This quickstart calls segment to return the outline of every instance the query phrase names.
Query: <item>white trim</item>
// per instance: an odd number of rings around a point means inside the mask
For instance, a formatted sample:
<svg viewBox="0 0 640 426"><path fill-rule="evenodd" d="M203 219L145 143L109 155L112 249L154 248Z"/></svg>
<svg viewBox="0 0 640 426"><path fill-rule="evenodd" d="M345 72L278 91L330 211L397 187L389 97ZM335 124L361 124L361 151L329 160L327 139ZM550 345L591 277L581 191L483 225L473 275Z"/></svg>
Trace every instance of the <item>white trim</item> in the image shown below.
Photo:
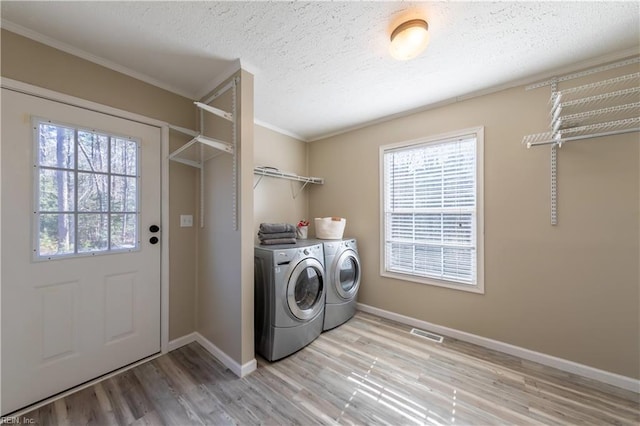
<svg viewBox="0 0 640 426"><path fill-rule="evenodd" d="M161 128L161 139L162 143L161 148L161 233L160 235L162 243L161 248L161 353L167 353L169 344L169 312L170 284L169 280L170 274L170 255L169 232L170 226L169 211L170 195L169 186L169 126L165 124Z"/></svg>
<svg viewBox="0 0 640 426"><path fill-rule="evenodd" d="M101 113L161 128L169 123L131 112L112 107L59 92L4 77L0 77L0 87L12 90L26 94L85 109L92 111Z"/></svg>
<svg viewBox="0 0 640 426"><path fill-rule="evenodd" d="M309 140L300 135L278 127L269 123L262 121L263 120L254 119L254 124L268 129L273 131L293 138L299 140L303 142L309 142Z"/></svg>
<svg viewBox="0 0 640 426"><path fill-rule="evenodd" d="M214 344L199 333L195 331L196 337L196 341L206 350L226 367L239 377L241 378L256 370L257 366L257 363L255 358L242 365L237 362Z"/></svg>
<svg viewBox="0 0 640 426"><path fill-rule="evenodd" d="M484 157L484 126L478 126L401 142L394 142L379 146L379 212L380 216L379 231L381 236L379 249L380 261L380 267L379 272L382 277L413 282L479 294L485 294L484 283ZM475 210L476 216L476 285L470 285L428 277L423 277L416 275L406 274L385 270L386 261L385 250L385 192L384 171L384 156L386 152L399 148L407 148L412 146L455 139L474 134L476 141L476 206Z"/></svg>
<svg viewBox="0 0 640 426"><path fill-rule="evenodd" d="M577 63L550 71L537 74L502 84L464 94L404 111L361 123L338 130L313 137L307 139L307 142L314 142L390 121L400 118L405 117L459 102L491 94L516 87L530 85L554 77L579 71L610 62L621 60L640 53L639 49L636 47L613 53Z"/></svg>
<svg viewBox="0 0 640 426"><path fill-rule="evenodd" d="M506 343L455 329L431 323L364 304L358 302L357 309L361 311L369 313L407 325L424 329L490 349L495 350L527 360L535 362L567 372L578 375L640 394L640 380L609 372L589 366Z"/></svg>
<svg viewBox="0 0 640 426"><path fill-rule="evenodd" d="M181 347L197 341L197 332L193 332L178 338L172 340L168 342L167 351L168 352L172 351Z"/></svg>
<svg viewBox="0 0 640 426"><path fill-rule="evenodd" d="M2 161L1 154L2 148L2 144L0 141L0 237L2 234L2 221L1 217L2 207L2 187L1 183L2 169ZM0 379L2 376L2 347L2 342L1 321L0 323ZM2 292L2 274L0 273L0 320L2 317L2 302L1 298ZM2 245L0 239L0 271L2 270ZM2 387L0 384L0 415L2 412L1 402L2 400ZM0 110L1 113L1 107Z"/></svg>
<svg viewBox="0 0 640 426"><path fill-rule="evenodd" d="M0 27L17 34L43 44L104 67L160 88L193 100L194 94L164 83L147 75L123 66L114 62L95 55L75 47L14 23L2 18Z"/></svg>

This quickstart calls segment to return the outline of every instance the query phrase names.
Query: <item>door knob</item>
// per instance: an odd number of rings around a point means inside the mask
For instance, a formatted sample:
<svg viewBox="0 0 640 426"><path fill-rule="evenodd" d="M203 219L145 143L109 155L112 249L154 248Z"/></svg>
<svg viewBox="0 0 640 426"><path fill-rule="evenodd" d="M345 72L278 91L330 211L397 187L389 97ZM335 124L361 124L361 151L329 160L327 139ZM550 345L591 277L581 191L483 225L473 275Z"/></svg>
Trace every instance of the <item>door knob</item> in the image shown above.
<svg viewBox="0 0 640 426"><path fill-rule="evenodd" d="M155 225L151 225L149 228L149 231L153 233L155 233L159 231L160 230L159 226Z"/></svg>
<svg viewBox="0 0 640 426"><path fill-rule="evenodd" d="M159 239L155 236L154 236L149 239L149 242L154 245L158 243Z"/></svg>

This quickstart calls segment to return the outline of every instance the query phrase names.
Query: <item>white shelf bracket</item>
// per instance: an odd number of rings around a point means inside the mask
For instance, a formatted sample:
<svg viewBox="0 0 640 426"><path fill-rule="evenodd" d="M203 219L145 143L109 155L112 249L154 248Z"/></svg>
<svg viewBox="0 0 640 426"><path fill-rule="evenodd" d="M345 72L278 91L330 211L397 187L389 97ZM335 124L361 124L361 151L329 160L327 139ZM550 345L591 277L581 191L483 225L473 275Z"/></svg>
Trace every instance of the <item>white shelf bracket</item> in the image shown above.
<svg viewBox="0 0 640 426"><path fill-rule="evenodd" d="M294 191L293 182L294 181L290 181L291 188L292 194L293 199L296 199L297 197L302 191L308 185L309 181L305 181L298 191Z"/></svg>
<svg viewBox="0 0 640 426"><path fill-rule="evenodd" d="M199 102L194 102L194 103L197 107L213 114L220 117L232 122L234 121L234 114L230 113L209 105Z"/></svg>

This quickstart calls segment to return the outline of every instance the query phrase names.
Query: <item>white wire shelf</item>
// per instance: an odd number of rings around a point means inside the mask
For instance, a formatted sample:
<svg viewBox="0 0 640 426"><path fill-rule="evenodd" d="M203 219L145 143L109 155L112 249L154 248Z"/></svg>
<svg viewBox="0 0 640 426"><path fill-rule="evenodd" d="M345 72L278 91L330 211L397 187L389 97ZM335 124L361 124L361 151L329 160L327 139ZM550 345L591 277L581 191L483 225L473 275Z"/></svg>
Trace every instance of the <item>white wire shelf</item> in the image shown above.
<svg viewBox="0 0 640 426"><path fill-rule="evenodd" d="M578 96L582 97L595 95L639 86L640 80L640 72L637 72L620 76L592 83L574 87L554 92L551 99L555 101L560 97L565 100L569 100Z"/></svg>
<svg viewBox="0 0 640 426"><path fill-rule="evenodd" d="M526 90L551 85L550 108L550 122L549 131L523 136L522 143L528 148L544 145L551 145L550 184L550 207L551 225L558 225L557 200L557 150L566 142L576 141L640 131L640 72L635 72L557 91L557 83L634 64L640 63L640 56L570 74L528 86Z"/></svg>
<svg viewBox="0 0 640 426"><path fill-rule="evenodd" d="M197 135L186 144L169 154L169 159L178 162L197 168L201 168L205 162L223 153L233 153L233 146L226 142L200 135Z"/></svg>
<svg viewBox="0 0 640 426"><path fill-rule="evenodd" d="M595 122L605 122L636 117L640 116L640 102L634 102L632 103L624 104L611 107L602 108L588 111L560 116L553 122L553 131L557 131L573 127L583 126L591 124Z"/></svg>
<svg viewBox="0 0 640 426"><path fill-rule="evenodd" d="M233 145L229 143L216 139L204 136L192 130L174 125L168 126L174 130L193 137L189 142L169 154L169 160L175 161L184 164L201 169L205 162L223 153L233 153Z"/></svg>
<svg viewBox="0 0 640 426"><path fill-rule="evenodd" d="M621 134L640 131L640 117L595 124L568 129L557 132L546 132L528 135L523 138L522 143L529 148L542 145L561 145L566 142L574 141L598 137Z"/></svg>
<svg viewBox="0 0 640 426"><path fill-rule="evenodd" d="M295 199L308 184L324 184L324 178L300 176L293 173L282 171L276 168L263 166L254 167L254 174L260 176L254 185L254 190L258 185L264 176L277 178L301 182L304 184L296 192L292 187L292 197Z"/></svg>
<svg viewBox="0 0 640 426"><path fill-rule="evenodd" d="M229 112L220 109L201 102L194 102L195 105L199 108L229 121L233 121L233 114Z"/></svg>
<svg viewBox="0 0 640 426"><path fill-rule="evenodd" d="M586 97L567 101L560 102L556 101L551 111L552 115L552 121L558 120L562 113L578 113L587 110L617 106L617 105L636 102L640 99L640 86L638 86L615 91ZM556 98L561 100L561 95Z"/></svg>
<svg viewBox="0 0 640 426"><path fill-rule="evenodd" d="M293 173L278 170L278 169L267 167L259 166L254 168L254 174L258 175L285 179L307 183L318 184L324 184L324 179L316 177L310 177L300 176Z"/></svg>

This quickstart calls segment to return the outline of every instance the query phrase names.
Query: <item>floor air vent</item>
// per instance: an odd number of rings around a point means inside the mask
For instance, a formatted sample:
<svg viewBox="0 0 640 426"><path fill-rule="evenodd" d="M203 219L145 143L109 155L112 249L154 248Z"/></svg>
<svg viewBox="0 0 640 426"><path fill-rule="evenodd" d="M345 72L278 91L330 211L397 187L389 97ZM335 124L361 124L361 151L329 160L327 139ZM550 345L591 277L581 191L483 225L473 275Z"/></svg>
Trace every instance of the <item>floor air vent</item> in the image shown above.
<svg viewBox="0 0 640 426"><path fill-rule="evenodd" d="M410 331L410 334L430 340L438 343L442 343L444 337L430 332L414 328Z"/></svg>

